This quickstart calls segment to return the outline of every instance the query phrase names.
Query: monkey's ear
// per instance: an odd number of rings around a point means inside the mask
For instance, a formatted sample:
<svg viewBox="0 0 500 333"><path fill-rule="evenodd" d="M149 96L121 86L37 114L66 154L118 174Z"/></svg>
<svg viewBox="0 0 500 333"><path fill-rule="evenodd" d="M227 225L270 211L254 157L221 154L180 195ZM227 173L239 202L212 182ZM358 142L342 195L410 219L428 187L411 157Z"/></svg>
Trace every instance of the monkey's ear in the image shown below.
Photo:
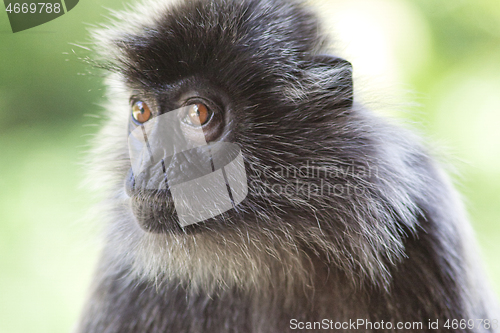
<svg viewBox="0 0 500 333"><path fill-rule="evenodd" d="M353 71L352 64L347 60L331 55L321 54L319 55L314 55L311 59L314 67L325 67L325 70L334 70L331 81L326 81L328 85L327 89L335 93L338 99L337 100L336 107L349 108L353 106L353 80L352 75Z"/></svg>

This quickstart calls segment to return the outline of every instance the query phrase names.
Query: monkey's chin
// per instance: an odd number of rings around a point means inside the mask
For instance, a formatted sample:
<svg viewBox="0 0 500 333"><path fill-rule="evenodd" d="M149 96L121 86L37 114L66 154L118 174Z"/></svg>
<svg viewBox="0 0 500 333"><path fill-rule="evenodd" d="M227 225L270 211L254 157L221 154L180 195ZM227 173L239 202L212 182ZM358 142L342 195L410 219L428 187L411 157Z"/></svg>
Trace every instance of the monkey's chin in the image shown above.
<svg viewBox="0 0 500 333"><path fill-rule="evenodd" d="M145 231L151 233L178 233L183 231L178 222L178 217L175 211L173 200L165 194L154 191L144 192L144 191L139 194L131 195L130 198L130 203L132 211L139 226Z"/></svg>

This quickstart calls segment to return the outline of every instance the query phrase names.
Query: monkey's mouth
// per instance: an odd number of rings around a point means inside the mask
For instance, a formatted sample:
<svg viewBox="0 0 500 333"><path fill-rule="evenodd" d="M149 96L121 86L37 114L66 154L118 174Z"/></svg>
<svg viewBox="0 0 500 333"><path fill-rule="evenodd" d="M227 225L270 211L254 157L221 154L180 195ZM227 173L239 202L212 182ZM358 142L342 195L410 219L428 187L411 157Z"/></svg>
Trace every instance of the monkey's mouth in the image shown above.
<svg viewBox="0 0 500 333"><path fill-rule="evenodd" d="M183 231L179 224L179 220L176 212L172 195L168 189L161 189L157 190L138 188L134 177L131 170L125 182L125 188L126 192L130 198L131 209L140 227L147 232L158 233L174 232Z"/></svg>

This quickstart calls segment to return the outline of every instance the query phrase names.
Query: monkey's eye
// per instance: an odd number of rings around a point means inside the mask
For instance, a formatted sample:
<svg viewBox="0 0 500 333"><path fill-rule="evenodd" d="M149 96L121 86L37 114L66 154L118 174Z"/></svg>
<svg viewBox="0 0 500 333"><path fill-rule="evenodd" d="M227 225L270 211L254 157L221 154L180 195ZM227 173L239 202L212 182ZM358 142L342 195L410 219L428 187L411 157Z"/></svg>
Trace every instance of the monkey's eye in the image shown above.
<svg viewBox="0 0 500 333"><path fill-rule="evenodd" d="M188 106L188 109L186 115L182 120L184 122L189 125L197 127L202 126L208 123L212 117L213 113L205 104L201 103L197 103Z"/></svg>
<svg viewBox="0 0 500 333"><path fill-rule="evenodd" d="M136 122L140 124L144 123L150 119L152 114L151 111L146 103L142 101L135 101L133 105L132 106L132 116L135 121Z"/></svg>

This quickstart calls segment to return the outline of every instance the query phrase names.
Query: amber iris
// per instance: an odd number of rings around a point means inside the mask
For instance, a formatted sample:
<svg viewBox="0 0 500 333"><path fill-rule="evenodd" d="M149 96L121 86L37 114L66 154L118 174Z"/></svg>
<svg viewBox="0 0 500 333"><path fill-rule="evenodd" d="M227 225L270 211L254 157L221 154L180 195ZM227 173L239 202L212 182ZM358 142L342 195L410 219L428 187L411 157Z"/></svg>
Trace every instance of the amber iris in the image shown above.
<svg viewBox="0 0 500 333"><path fill-rule="evenodd" d="M197 103L197 104L190 105L187 114L187 118L186 120L191 124L195 126L200 126L206 124L209 120L211 114L207 106L201 103Z"/></svg>
<svg viewBox="0 0 500 333"><path fill-rule="evenodd" d="M132 109L132 116L136 122L141 123L141 124L146 122L147 121L151 118L151 112L148 106L145 102L139 101L137 101L133 104Z"/></svg>

